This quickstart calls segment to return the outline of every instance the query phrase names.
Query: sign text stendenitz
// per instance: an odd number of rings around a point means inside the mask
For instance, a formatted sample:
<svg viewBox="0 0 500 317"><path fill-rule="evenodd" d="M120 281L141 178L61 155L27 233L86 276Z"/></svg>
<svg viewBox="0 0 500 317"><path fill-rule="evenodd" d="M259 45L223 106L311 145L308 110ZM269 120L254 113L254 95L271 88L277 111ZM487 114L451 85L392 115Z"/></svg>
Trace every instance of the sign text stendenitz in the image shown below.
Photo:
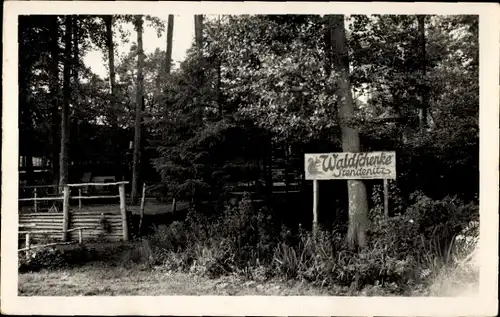
<svg viewBox="0 0 500 317"><path fill-rule="evenodd" d="M396 161L395 152L367 152L355 153L345 152L343 153L305 154L305 179L309 180L320 179L326 180L327 179L396 179Z"/></svg>

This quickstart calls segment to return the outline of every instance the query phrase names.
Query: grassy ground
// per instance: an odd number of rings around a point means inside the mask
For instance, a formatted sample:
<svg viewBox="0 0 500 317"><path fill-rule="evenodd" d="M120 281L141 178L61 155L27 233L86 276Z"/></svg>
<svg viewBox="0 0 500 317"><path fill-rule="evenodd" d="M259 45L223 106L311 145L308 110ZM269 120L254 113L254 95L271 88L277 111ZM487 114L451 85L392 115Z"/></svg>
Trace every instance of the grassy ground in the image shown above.
<svg viewBox="0 0 500 317"><path fill-rule="evenodd" d="M315 296L336 294L347 290L328 291L323 288L314 287L306 283L293 281L285 282L276 280L263 282L251 281L240 276L225 276L213 279L195 274L175 272L171 272L159 267L148 268L140 264L133 264L126 260L128 249L132 244L100 243L86 246L101 254L106 254L107 261L99 260L85 263L81 266L55 270L44 269L37 272L20 273L18 281L18 296L86 296L99 295L103 296L122 295L141 295L146 296L167 295L273 295L277 296L298 295L306 295ZM66 246L58 246L58 250L69 250L75 248L74 244Z"/></svg>
<svg viewBox="0 0 500 317"><path fill-rule="evenodd" d="M109 266L103 263L95 263L83 267L53 271L42 271L34 273L19 274L19 296L84 296L99 295L103 296L116 295L145 295L149 296L162 295L273 295L277 296L298 295L307 295L312 296L331 295L326 290L313 287L301 282L267 282L263 283L245 280L236 276L227 276L215 279L210 279L192 274L182 273L163 272L159 270L142 270L137 267L130 268Z"/></svg>

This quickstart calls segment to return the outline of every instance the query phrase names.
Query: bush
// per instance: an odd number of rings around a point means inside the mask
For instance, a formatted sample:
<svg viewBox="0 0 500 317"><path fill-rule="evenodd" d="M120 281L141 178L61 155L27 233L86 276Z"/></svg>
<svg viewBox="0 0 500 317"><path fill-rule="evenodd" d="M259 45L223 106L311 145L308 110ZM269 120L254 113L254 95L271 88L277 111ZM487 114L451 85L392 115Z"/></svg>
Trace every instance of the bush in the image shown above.
<svg viewBox="0 0 500 317"><path fill-rule="evenodd" d="M179 252L183 250L187 247L187 235L185 226L182 222L178 221L174 221L171 225L162 225L154 229L154 234L149 237L149 240L152 246L157 249L171 250L175 252Z"/></svg>
<svg viewBox="0 0 500 317"><path fill-rule="evenodd" d="M179 270L213 277L237 273L253 279L265 280L272 277L301 280L323 287L351 287L351 292L369 295L384 293L397 294L408 294L409 289L422 289L428 286L445 266L450 267L457 262L457 254L467 252L472 248L466 244L473 239L468 236L476 227L466 228L468 223L478 217L478 205L465 203L453 197L447 197L441 200L433 200L417 192L411 197L409 205L405 205L404 200L399 198L392 201L395 212L393 217L385 218L379 200L370 213L371 223L368 229L369 244L360 252L350 252L345 242L345 230L336 229L328 231L320 228L314 240L311 232L303 230L300 226L296 233L282 225L280 232L275 232L270 211L266 208L257 208L248 195L235 204L226 207L221 214L209 217L190 211L184 223L175 222L168 226L160 226L148 240L152 250L153 262L169 270ZM397 190L393 188L394 196L398 197Z"/></svg>
<svg viewBox="0 0 500 317"><path fill-rule="evenodd" d="M376 205L370 214L371 222L369 229L369 245L358 253L350 252L345 246L344 234L338 231L327 232L320 230L315 243L310 233L300 233L296 243L281 243L275 248L273 265L278 275L284 278L302 279L324 286L344 285L359 290L364 289L364 293L371 294L381 287L388 289L395 294L404 294L410 288L418 288L417 285L429 284L443 266L454 263L458 249L471 249L463 244L472 239L459 235L455 238L462 228L466 227L468 220L477 217L477 205L464 203L454 198L448 197L442 200L433 200L418 193L412 197L413 201L409 207L400 206L396 209L406 211L396 213L396 216L386 219L380 206ZM462 244L454 247L457 238ZM374 289L367 289L366 285L371 285Z"/></svg>
<svg viewBox="0 0 500 317"><path fill-rule="evenodd" d="M169 269L186 270L203 274L213 277L234 272L244 272L248 275L253 275L249 269L258 266L271 262L273 249L272 226L270 211L266 208L257 208L246 194L241 200L234 205L228 205L221 214L207 217L199 213L189 212L184 223L178 222L156 228L154 234L148 238L153 253L154 263L162 265Z"/></svg>
<svg viewBox="0 0 500 317"><path fill-rule="evenodd" d="M82 246L77 246L76 248L68 249L61 249L54 247L48 247L30 251L28 259L25 254L26 253L19 254L18 261L18 266L19 272L30 272L38 271L42 269L58 269L73 266L81 265L93 260L98 259L99 256L95 250Z"/></svg>

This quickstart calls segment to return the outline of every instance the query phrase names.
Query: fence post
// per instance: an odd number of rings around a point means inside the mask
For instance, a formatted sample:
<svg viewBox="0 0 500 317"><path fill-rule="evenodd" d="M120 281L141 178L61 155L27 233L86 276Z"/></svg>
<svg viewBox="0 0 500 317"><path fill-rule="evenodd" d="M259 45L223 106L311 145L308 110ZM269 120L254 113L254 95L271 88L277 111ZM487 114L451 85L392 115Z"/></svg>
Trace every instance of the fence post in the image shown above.
<svg viewBox="0 0 500 317"><path fill-rule="evenodd" d="M316 238L318 226L318 203L319 197L318 184L318 180L314 179L313 182L313 236L315 240Z"/></svg>
<svg viewBox="0 0 500 317"><path fill-rule="evenodd" d="M30 233L26 233L25 238L26 255L26 258L29 259L30 255L29 250L30 252Z"/></svg>
<svg viewBox="0 0 500 317"><path fill-rule="evenodd" d="M140 236L141 231L144 214L145 199L146 185L147 184L143 183L142 193L140 211L140 219L139 224L138 233Z"/></svg>
<svg viewBox="0 0 500 317"><path fill-rule="evenodd" d="M83 240L82 228L81 230L81 227L78 231L79 237L79 244L82 244Z"/></svg>
<svg viewBox="0 0 500 317"><path fill-rule="evenodd" d="M82 204L82 199L81 201L82 193L81 188L78 189L79 195L79 210L81 210Z"/></svg>
<svg viewBox="0 0 500 317"><path fill-rule="evenodd" d="M35 186L34 191L34 211L36 214L37 210L37 189Z"/></svg>
<svg viewBox="0 0 500 317"><path fill-rule="evenodd" d="M176 204L176 198L174 197L172 201L172 213L173 211L175 214L176 211L177 202Z"/></svg>
<svg viewBox="0 0 500 317"><path fill-rule="evenodd" d="M69 219L69 214L70 194L70 190L69 186L65 185L63 189L63 228L62 239L65 243L68 239Z"/></svg>
<svg viewBox="0 0 500 317"><path fill-rule="evenodd" d="M388 209L389 202L388 183L388 179L383 179L384 198L384 216L387 218L389 218L389 207Z"/></svg>
<svg viewBox="0 0 500 317"><path fill-rule="evenodd" d="M128 225L127 220L126 205L125 198L126 200L125 193L125 184L120 184L119 186L120 204L120 208L122 219L122 225L123 241L128 241Z"/></svg>

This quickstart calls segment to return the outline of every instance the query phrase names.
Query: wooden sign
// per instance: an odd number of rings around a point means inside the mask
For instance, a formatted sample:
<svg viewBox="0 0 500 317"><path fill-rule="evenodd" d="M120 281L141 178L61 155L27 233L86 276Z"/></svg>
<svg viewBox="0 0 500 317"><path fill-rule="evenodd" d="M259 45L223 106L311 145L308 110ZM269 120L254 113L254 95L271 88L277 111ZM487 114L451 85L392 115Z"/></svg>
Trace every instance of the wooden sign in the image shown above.
<svg viewBox="0 0 500 317"><path fill-rule="evenodd" d="M344 152L343 153L305 154L305 180L312 180L350 179L396 179L396 157L395 152L362 152L358 153Z"/></svg>

